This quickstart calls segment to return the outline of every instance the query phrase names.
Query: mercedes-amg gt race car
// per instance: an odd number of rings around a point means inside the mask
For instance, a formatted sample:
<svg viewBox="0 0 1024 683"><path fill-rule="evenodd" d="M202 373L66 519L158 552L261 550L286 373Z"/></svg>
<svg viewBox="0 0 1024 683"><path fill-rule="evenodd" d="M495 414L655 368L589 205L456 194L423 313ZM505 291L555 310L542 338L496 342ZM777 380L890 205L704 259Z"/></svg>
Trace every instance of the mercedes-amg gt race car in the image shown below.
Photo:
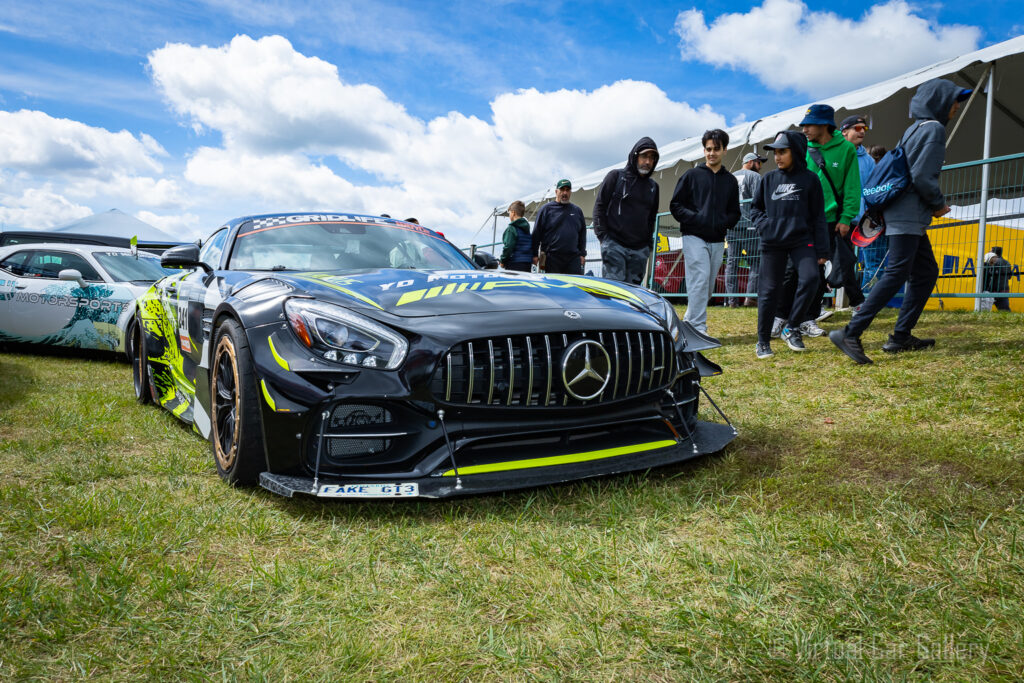
<svg viewBox="0 0 1024 683"><path fill-rule="evenodd" d="M149 289L153 282L168 274L154 255L111 246L52 243L30 243L0 248L0 341L21 344L38 344L119 352L132 356L130 324L135 320L135 299Z"/></svg>
<svg viewBox="0 0 1024 683"><path fill-rule="evenodd" d="M259 485L287 497L299 493L326 498L437 497L520 488L651 467L721 450L737 433L730 424L697 420L701 376L721 371L698 352L719 344L681 322L668 301L642 288L595 278L483 270L439 234L418 225L385 218L346 214L276 214L239 218L218 229L205 244L174 247L163 254L162 265L186 269L159 281L137 303L139 353L133 367L136 396L141 402L156 401L210 440L217 470L229 483Z"/></svg>

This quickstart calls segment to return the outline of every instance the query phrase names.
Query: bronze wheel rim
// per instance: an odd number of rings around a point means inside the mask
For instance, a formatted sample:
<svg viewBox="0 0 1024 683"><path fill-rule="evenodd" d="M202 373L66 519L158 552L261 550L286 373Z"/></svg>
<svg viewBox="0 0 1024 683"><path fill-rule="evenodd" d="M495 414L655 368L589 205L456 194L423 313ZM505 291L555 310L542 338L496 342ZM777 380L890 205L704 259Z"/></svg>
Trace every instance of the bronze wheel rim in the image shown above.
<svg viewBox="0 0 1024 683"><path fill-rule="evenodd" d="M213 400L213 438L216 459L222 470L226 471L232 467L237 459L238 447L240 401L237 360L232 342L228 336L223 336L219 342L216 350L211 392Z"/></svg>

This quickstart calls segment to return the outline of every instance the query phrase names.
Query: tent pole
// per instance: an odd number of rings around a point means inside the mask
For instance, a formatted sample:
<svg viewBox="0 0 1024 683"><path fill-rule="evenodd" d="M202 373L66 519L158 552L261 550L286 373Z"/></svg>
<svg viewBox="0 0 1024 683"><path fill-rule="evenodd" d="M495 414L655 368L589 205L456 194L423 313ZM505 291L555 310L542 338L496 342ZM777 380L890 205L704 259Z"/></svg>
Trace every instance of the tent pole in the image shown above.
<svg viewBox="0 0 1024 683"><path fill-rule="evenodd" d="M975 293L980 295L983 290L983 260L985 251L987 216L987 207L989 191L990 163L984 163L982 167L982 180L976 262L976 276ZM989 68L986 98L986 111L983 148L983 159L988 159L990 155L991 132L994 91L994 79L996 63L994 61ZM974 310L977 312L981 310L981 299L978 295L974 301Z"/></svg>

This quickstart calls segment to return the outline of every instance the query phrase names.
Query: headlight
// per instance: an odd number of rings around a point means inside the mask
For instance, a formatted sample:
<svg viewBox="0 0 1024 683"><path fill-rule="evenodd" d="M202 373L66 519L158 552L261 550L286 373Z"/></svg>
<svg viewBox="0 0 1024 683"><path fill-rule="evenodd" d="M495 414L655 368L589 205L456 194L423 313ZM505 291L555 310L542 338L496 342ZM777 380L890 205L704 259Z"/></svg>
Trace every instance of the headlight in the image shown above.
<svg viewBox="0 0 1024 683"><path fill-rule="evenodd" d="M677 314L674 308L669 301L660 297L658 302L651 307L655 313L664 320L672 338L674 343L678 344L680 342L682 335L680 322Z"/></svg>
<svg viewBox="0 0 1024 683"><path fill-rule="evenodd" d="M349 365L392 370L398 367L404 360L408 349L408 341L401 335L380 324L338 306L306 299L290 299L285 302L285 311L292 329L304 344L328 360Z"/></svg>

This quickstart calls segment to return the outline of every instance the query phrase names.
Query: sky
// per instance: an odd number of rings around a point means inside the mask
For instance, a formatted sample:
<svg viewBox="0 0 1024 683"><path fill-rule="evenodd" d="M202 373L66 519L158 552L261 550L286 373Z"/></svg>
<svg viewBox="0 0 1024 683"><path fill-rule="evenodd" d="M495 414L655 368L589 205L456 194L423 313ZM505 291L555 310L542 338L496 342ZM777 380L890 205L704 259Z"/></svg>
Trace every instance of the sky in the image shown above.
<svg viewBox="0 0 1024 683"><path fill-rule="evenodd" d="M834 95L1020 35L1024 27L1019 1L961 2L806 3L795 0L680 2L387 1L337 2L244 0L97 2L0 0L0 227L55 227L115 207L185 240L205 237L231 217L278 211L342 211L418 218L462 246L474 240L495 207L568 178L624 161L633 143L646 134L662 144Z"/></svg>

